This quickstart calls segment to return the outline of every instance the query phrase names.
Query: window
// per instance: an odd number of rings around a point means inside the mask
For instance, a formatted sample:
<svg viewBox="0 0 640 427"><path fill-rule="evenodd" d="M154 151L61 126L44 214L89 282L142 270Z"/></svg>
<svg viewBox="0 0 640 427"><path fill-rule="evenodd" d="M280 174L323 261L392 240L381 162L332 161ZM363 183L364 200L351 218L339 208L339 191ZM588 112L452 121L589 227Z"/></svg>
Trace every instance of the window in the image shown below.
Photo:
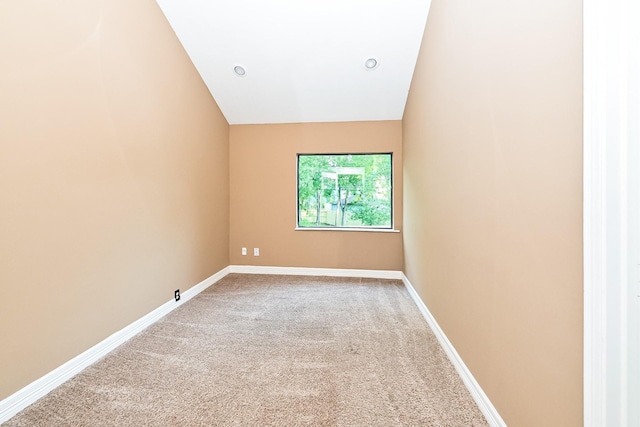
<svg viewBox="0 0 640 427"><path fill-rule="evenodd" d="M381 154L298 154L298 193L297 224L299 228L359 228L392 229L392 153Z"/></svg>

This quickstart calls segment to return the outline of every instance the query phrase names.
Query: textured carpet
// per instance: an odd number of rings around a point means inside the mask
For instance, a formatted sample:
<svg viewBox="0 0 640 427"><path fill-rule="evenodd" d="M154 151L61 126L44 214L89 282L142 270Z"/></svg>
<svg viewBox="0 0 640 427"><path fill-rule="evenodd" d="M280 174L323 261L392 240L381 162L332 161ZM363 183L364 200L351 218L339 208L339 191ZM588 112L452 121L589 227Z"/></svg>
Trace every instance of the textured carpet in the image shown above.
<svg viewBox="0 0 640 427"><path fill-rule="evenodd" d="M5 426L301 426L487 426L485 420L401 282L389 280L231 274L8 421Z"/></svg>

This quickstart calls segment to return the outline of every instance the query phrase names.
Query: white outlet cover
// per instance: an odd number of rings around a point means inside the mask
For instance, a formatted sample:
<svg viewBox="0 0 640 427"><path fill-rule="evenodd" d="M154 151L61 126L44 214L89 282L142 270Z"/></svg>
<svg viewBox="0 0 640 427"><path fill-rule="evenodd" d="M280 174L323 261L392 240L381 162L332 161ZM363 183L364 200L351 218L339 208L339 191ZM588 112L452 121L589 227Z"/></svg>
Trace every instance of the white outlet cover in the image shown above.
<svg viewBox="0 0 640 427"><path fill-rule="evenodd" d="M247 254L247 248L245 248L243 247L241 252L242 254L242 255L246 256Z"/></svg>
<svg viewBox="0 0 640 427"><path fill-rule="evenodd" d="M254 256L259 256L259 248L254 248Z"/></svg>

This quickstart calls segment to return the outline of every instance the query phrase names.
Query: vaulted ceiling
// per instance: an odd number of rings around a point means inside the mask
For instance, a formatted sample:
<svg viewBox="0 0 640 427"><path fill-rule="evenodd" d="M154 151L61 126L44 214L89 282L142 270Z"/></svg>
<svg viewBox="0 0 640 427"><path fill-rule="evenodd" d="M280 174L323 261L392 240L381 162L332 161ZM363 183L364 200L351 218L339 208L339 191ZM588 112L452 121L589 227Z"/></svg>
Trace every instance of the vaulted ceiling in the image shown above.
<svg viewBox="0 0 640 427"><path fill-rule="evenodd" d="M426 21L430 0L156 0L229 123L236 124L398 120L402 117ZM377 62L373 69L368 69L364 63L371 58Z"/></svg>

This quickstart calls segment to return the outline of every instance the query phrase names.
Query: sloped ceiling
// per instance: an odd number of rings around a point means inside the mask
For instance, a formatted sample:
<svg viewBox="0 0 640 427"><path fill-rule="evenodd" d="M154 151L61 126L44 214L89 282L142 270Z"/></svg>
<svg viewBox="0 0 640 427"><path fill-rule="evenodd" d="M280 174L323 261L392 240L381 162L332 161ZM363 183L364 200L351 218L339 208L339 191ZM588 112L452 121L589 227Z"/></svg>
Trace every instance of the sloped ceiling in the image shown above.
<svg viewBox="0 0 640 427"><path fill-rule="evenodd" d="M403 113L429 8L428 0L158 0L160 6L201 76L230 124L248 124L388 120L401 120ZM373 70L366 69L364 63L369 58L375 58L379 65ZM242 66L247 73L240 78L234 71L236 65Z"/></svg>

